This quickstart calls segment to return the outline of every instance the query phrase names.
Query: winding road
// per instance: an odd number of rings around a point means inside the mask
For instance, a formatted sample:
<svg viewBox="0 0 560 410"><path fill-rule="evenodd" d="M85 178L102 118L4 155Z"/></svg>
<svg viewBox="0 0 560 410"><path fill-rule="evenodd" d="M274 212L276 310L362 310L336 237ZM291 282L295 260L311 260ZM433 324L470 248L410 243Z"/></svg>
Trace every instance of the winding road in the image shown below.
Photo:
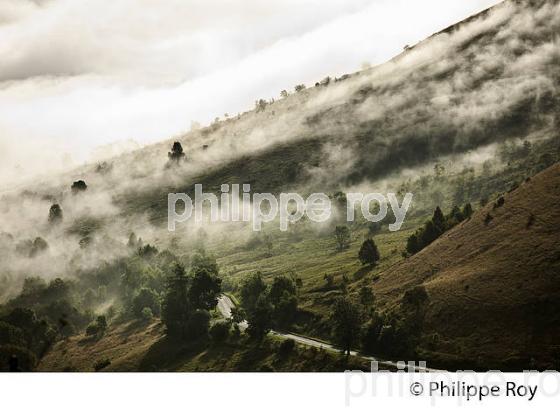
<svg viewBox="0 0 560 410"><path fill-rule="evenodd" d="M356 351L351 351L349 355L358 357L371 362L376 361L381 369L386 367L397 370L405 370L409 372L438 372L442 370L424 367L417 365L413 362L397 362L384 360L363 354ZM307 337L285 332L280 332L272 330L270 333L283 338L291 339L298 343L309 346L334 352L340 352L340 349L328 343ZM217 308L222 315L228 320L231 316L231 310L236 306L229 296L222 294L219 298ZM248 325L247 320L239 324L239 328L243 331L247 329Z"/></svg>

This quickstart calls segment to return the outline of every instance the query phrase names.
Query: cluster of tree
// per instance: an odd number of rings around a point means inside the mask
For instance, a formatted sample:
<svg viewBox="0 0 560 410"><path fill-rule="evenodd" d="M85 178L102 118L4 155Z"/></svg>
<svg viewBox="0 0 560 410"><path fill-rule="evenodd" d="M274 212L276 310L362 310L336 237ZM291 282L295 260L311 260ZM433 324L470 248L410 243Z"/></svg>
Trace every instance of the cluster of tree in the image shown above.
<svg viewBox="0 0 560 410"><path fill-rule="evenodd" d="M360 290L356 301L348 295L335 299L329 320L333 341L348 356L353 348L361 348L364 352L389 356L396 355L409 355L413 353L419 341L424 315L424 307L428 300L428 295L423 285L413 288L405 292L397 309L379 314L375 308L375 298L370 288L364 286Z"/></svg>
<svg viewBox="0 0 560 410"><path fill-rule="evenodd" d="M109 300L116 301L106 313L107 321L117 314L125 318L132 318L148 321L161 315L161 306L166 287L166 281L178 260L174 254L166 250L161 252L155 247L149 244L143 245L141 240L134 241L138 247L131 246L131 253L129 257L119 259L109 264L103 264L92 272L82 273L77 287L77 291L81 297L81 308L85 311L90 312L97 309ZM102 335L103 331L97 334Z"/></svg>
<svg viewBox="0 0 560 410"><path fill-rule="evenodd" d="M236 318L235 321L239 321L244 315L248 322L248 327L247 331L251 337L257 340L261 340L273 327L283 328L287 328L292 324L295 319L298 307L298 302L297 279L287 275L276 276L270 285L266 284L260 272L257 272L248 276L241 284L240 291L242 312L236 312L236 314L241 313L241 317Z"/></svg>
<svg viewBox="0 0 560 410"><path fill-rule="evenodd" d="M359 342L362 350L368 353L403 357L408 356L412 357L419 343L424 319L424 308L429 298L424 286L418 286L406 291L403 296L400 304L396 309L380 314L374 310L370 314L367 321L362 328Z"/></svg>
<svg viewBox="0 0 560 410"><path fill-rule="evenodd" d="M149 321L154 317L160 317L162 308L162 301L165 295L168 278L173 274L178 260L176 256L168 251L159 252L157 248L149 244L143 245L141 239L135 240L135 236L130 235L129 244L133 253L128 259L124 261L118 291L119 299L123 301L123 314L133 318ZM135 242L136 247L131 245L131 241Z"/></svg>
<svg viewBox="0 0 560 410"><path fill-rule="evenodd" d="M35 313L32 309L24 308L16 308L0 318L0 371L29 371L33 369L39 357L41 357L56 339L56 330L45 320L38 320Z"/></svg>
<svg viewBox="0 0 560 410"><path fill-rule="evenodd" d="M166 331L169 337L178 338L185 340L194 340L208 335L210 319L210 310L215 308L219 296L221 292L221 280L218 276L218 268L214 258L201 254L193 256L190 272L187 274L184 266L178 263L174 264L172 275L167 279L162 308L162 320L166 327Z"/></svg>
<svg viewBox="0 0 560 410"><path fill-rule="evenodd" d="M52 342L84 331L86 335L98 338L103 336L111 320L116 316L146 320L161 315L162 300L165 296L167 280L177 261L177 257L168 251L159 252L158 249L148 244L144 245L136 240L135 247L131 247L130 255L108 262L102 262L95 268L80 271L72 280L57 278L48 282L38 277L29 277L25 279L20 293L1 306L0 327L0 365L4 367L12 356L16 357L17 367L30 370ZM201 305L208 288L204 283L208 276L201 271L204 267L213 272L218 272L215 263L202 263L209 258L194 257L189 298L197 305ZM47 246L39 239L20 244L18 251L28 256L35 255ZM92 313L109 304L100 315L96 316ZM212 292L219 294L219 281ZM202 308L209 309L208 304Z"/></svg>
<svg viewBox="0 0 560 410"><path fill-rule="evenodd" d="M406 250L407 250L408 254L415 254L433 242L445 232L464 220L469 218L472 216L473 210L471 204L467 203L462 210L457 206L454 206L450 213L445 217L439 206L436 208L431 219L426 222L423 227L419 229L408 238Z"/></svg>
<svg viewBox="0 0 560 410"><path fill-rule="evenodd" d="M63 337L67 337L75 333L77 329L84 328L90 321L92 316L91 311L82 308L77 293L77 287L74 282L57 278L51 281L47 284L44 280L38 277L29 277L24 280L23 287L21 293L15 298L9 301L6 306L9 308L16 309L20 308L29 309L41 319L39 320L45 320L52 328L56 330L57 336Z"/></svg>
<svg viewBox="0 0 560 410"><path fill-rule="evenodd" d="M32 370L37 359L41 357L52 343L58 339L67 337L75 333L76 329L83 328L91 319L91 313L81 310L75 298L75 283L58 278L46 283L43 279L36 277L29 277L24 280L22 291L16 298L12 299L4 306L4 310L9 313L0 318L0 366L5 366L8 362L7 357L13 358L14 365L21 370Z"/></svg>
<svg viewBox="0 0 560 410"><path fill-rule="evenodd" d="M508 163L525 158L531 154L532 148L532 144L526 139L522 144L518 144L513 141L506 141L500 144L498 148L498 154L500 158L503 162Z"/></svg>

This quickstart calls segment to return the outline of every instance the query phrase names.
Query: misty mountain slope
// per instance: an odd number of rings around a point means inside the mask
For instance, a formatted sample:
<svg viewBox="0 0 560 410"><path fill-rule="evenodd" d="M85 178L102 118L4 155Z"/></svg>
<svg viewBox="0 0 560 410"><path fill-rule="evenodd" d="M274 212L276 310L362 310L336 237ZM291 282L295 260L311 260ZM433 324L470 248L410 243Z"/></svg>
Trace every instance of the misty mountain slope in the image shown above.
<svg viewBox="0 0 560 410"><path fill-rule="evenodd" d="M179 169L166 169L167 153L173 139L109 160L110 170L99 174L96 165L67 174L64 181L46 177L34 190L62 201L72 180L85 179L91 190L104 193L121 216L137 212L157 223L165 215L165 196L171 191L189 192L195 183L201 183L216 191L220 183L253 183L253 191L281 191L286 185L316 191L338 190L360 183L380 183L385 177L428 164L446 155L459 155L506 140L539 137L551 133L559 123L559 88L560 84L558 34L560 30L560 6L558 1L542 1L526 2L508 1L437 34L406 51L395 59L372 69L330 80L262 106L258 109L215 122L211 126L190 132L177 138L184 146L188 161Z"/></svg>
<svg viewBox="0 0 560 410"><path fill-rule="evenodd" d="M404 293L420 285L425 286L429 297L426 305L422 333L428 339L437 334L438 343L423 347L439 354L449 355L458 363L469 363L477 365L521 368L533 359L542 367L558 364L560 349L560 238L558 231L560 220L560 165L555 165L523 183L520 187L504 195L505 202L501 207L494 202L479 210L468 220L446 233L425 249L385 272L373 286L375 293L387 307L399 301Z"/></svg>
<svg viewBox="0 0 560 410"><path fill-rule="evenodd" d="M558 35L560 31L560 1L540 1L527 2L508 1L426 40L386 64L295 93L255 110L225 119L177 138L184 146L187 159L180 167L168 167L168 153L173 139L58 176L48 174L26 189L3 194L0 204L0 272L6 280L1 295L14 294L21 286L23 276L40 275L45 277L72 276L78 271L94 268L102 261L110 261L128 254L126 243L131 231L162 248L168 247L171 238L166 230L167 196L170 192L192 192L194 183L202 183L205 191L218 191L220 184L251 183L253 192L333 192L357 189L363 191L397 191L409 181L424 178L435 162L447 158L449 172L460 171L471 164L463 161L465 156L474 158L478 167L495 155L501 141L519 141L519 137L533 141L557 138L560 119L559 89L560 81ZM16 247L42 237L49 245L48 252L31 259L19 257ZM48 222L49 208L55 203L60 205L65 217L54 229ZM80 179L86 180L88 191L74 196L69 185ZM203 226L209 231L221 231L222 227ZM414 194L430 196L428 191ZM191 233L200 227L189 227Z"/></svg>
<svg viewBox="0 0 560 410"><path fill-rule="evenodd" d="M375 183L392 174L424 165L446 155L461 154L510 139L532 137L554 132L559 123L559 91L560 87L558 33L560 29L560 7L557 1L529 2L507 2L431 37L393 60L376 68L303 91L268 105L261 111L250 112L191 133L180 139L191 161L182 175L180 171L170 180L165 178L161 189L130 190L119 198L124 206L133 206L139 211L162 212L162 199L169 190L190 191L194 183L202 183L215 191L221 182L252 183L255 191L279 192L288 185L325 190L367 182ZM162 146L159 155L163 159L166 146ZM290 155L289 150L300 150L296 156ZM202 144L209 146L201 151Z"/></svg>

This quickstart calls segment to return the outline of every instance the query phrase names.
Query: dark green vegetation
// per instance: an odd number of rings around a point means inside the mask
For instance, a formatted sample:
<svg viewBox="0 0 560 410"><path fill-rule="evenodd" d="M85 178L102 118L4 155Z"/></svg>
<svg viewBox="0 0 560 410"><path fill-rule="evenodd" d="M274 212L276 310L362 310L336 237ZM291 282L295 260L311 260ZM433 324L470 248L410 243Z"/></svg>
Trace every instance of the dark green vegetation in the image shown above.
<svg viewBox="0 0 560 410"><path fill-rule="evenodd" d="M239 292L241 299L241 303L242 311L249 324L247 330L249 335L253 338L259 341L273 328L280 329L288 329L295 319L298 311L298 299L297 278L290 277L285 275L275 276L269 287L263 279L261 272L257 272L254 274L250 275L244 279L240 286Z"/></svg>
<svg viewBox="0 0 560 410"><path fill-rule="evenodd" d="M358 258L365 266L366 264L373 265L380 259L379 251L373 239L368 238L363 243L358 254Z"/></svg>
<svg viewBox="0 0 560 410"><path fill-rule="evenodd" d="M451 211L447 216L444 216L440 208L436 208L431 219L426 222L423 227L419 229L407 239L407 244L406 249L409 254L415 254L430 244L443 234L446 231L452 228L464 220L470 218L473 212L472 205L468 202L461 210L458 206L454 206Z"/></svg>
<svg viewBox="0 0 560 410"><path fill-rule="evenodd" d="M331 341L345 351L356 348L370 354L399 359L426 359L431 367L487 369L558 368L559 310L558 200L560 145L560 59L554 33L560 32L559 2L557 1L510 2L417 45L385 65L304 89L273 103L258 101L256 110L193 131L176 141L169 141L64 176L64 183L53 182L2 198L0 246L1 289L0 338L3 367L16 354L21 369L70 370L339 370L357 363L267 336L269 329L290 331ZM279 232L274 222L257 234L242 224L190 224L172 234L166 230L168 192L194 193L194 183L202 183L206 192L218 192L221 184L250 183L254 192L325 192L331 197L335 214L330 222L316 226L306 219L290 225L287 232ZM400 200L409 191L415 196L401 231L389 232L392 215L376 224L359 217L352 223L345 222L346 191L395 192ZM224 290L241 301L227 321L215 309L217 295ZM236 325L248 319L245 333ZM20 221L24 208L30 220Z"/></svg>
<svg viewBox="0 0 560 410"><path fill-rule="evenodd" d="M166 289L163 299L162 320L166 327L167 333L170 337L182 339L197 338L207 335L210 321L210 315L209 311L217 306L217 299L221 292L221 280L218 276L218 270L215 260L203 255L194 255L191 265L192 274L188 277L182 264L175 264L172 269L172 274L166 281Z"/></svg>
<svg viewBox="0 0 560 410"><path fill-rule="evenodd" d="M47 282L39 277L29 277L25 279L21 293L3 306L0 315L0 322L2 326L2 344L7 354L17 347L25 352L25 359L20 365L23 370L30 370L28 364L36 362L56 340L65 339L80 332L94 339L102 338L108 327L108 321L123 320L145 317L147 308L155 315L159 315L161 298L165 281L165 272L176 258L167 251L148 258L141 256L141 248L131 251L130 256L118 260L81 273L77 278L64 280L59 278ZM94 312L104 312L96 316ZM2 365L6 364L7 360L2 360Z"/></svg>

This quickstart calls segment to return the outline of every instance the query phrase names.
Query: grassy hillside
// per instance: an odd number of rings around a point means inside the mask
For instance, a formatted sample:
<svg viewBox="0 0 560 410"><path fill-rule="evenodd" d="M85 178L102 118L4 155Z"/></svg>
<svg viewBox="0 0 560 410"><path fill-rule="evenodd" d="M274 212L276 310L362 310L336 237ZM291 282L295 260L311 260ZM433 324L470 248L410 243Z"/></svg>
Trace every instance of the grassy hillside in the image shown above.
<svg viewBox="0 0 560 410"><path fill-rule="evenodd" d="M178 343L165 338L158 316L175 266L180 263L190 270L197 255L204 254L222 281L220 289L240 298L242 280L259 270L268 286L279 276L289 276L297 285L297 309L286 328L307 335L331 339L333 306L340 297L357 302L363 289L373 289L375 303L360 310L363 330L354 345L381 356L427 359L431 366L511 369L557 367L559 356L558 338L559 244L557 239L560 147L559 1L542 0L526 2L508 1L426 39L385 64L340 78L328 78L279 100L260 102L256 108L166 141L58 176L47 175L28 189L3 195L0 210L0 328L2 358L15 351L28 356L29 368L40 358L39 370L92 370L97 362L106 370L339 370L349 365L336 356L298 349L280 360L273 338L256 347L243 338L218 345L203 341ZM320 226L303 219L281 233L275 221L256 234L246 223L185 224L175 233L167 232L167 195L171 192L193 193L196 182L202 184L205 192L217 192L222 184L250 183L254 192L323 192L331 196L338 215ZM344 220L344 192L413 192L414 200L400 232L389 232L390 217L377 227L361 218L350 224ZM440 207L446 215L469 202L476 213L448 231L415 255L407 254L407 240ZM373 266L362 266L357 256L364 239L374 237L381 259ZM100 314L110 323L108 329L98 341L83 335ZM333 233L336 225L345 225L351 234L348 246L338 251ZM187 158L177 164L169 160L168 153L174 140L182 142ZM73 194L70 185L83 178L88 190ZM63 216L52 222L51 205L58 204ZM149 306L151 322L134 321ZM16 349L19 343L26 344L26 353Z"/></svg>
<svg viewBox="0 0 560 410"><path fill-rule="evenodd" d="M418 167L429 166L447 156L461 156L475 150L516 139L538 138L557 129L560 76L557 69L559 57L555 47L560 21L557 2L541 0L527 3L508 1L440 32L404 52L393 60L374 68L338 78L331 78L281 99L270 100L262 107L217 121L206 127L110 160L106 172L99 172L98 163L66 175L62 185L50 178L34 188L43 195L63 197L73 179L84 178L91 189L109 195L121 218L147 214L152 223L160 227L166 212L166 195L170 192L192 192L194 183L201 183L210 191L216 191L223 183L252 183L254 192L279 192L289 187L300 190L336 191L363 183L384 186L386 178L405 172L418 172ZM166 169L167 153L174 139L182 142L188 161L181 169Z"/></svg>
<svg viewBox="0 0 560 410"><path fill-rule="evenodd" d="M560 358L560 240L557 228L560 222L560 165L556 165L526 181L518 188L503 195L504 205L497 206L498 202L491 202L467 220L445 234L424 250L392 267L372 285L380 302L388 306L398 303L406 291L420 285L425 287L429 296L426 306L422 334L436 341L423 347L432 350L437 361L438 354L486 368L520 368L532 361L540 365L557 365Z"/></svg>
<svg viewBox="0 0 560 410"><path fill-rule="evenodd" d="M115 372L140 371L221 371L225 372L286 371L321 372L343 371L351 369L366 370L370 367L368 362L355 357L346 358L323 350L303 347L298 345L286 352L281 350L281 339L269 338L257 346L243 337L230 339L227 343L214 344L206 340L188 344L173 342L165 338L162 324L158 322L150 323L127 322L114 325L100 341L84 336L76 336L57 343L41 361L37 368L38 371L111 371Z"/></svg>

